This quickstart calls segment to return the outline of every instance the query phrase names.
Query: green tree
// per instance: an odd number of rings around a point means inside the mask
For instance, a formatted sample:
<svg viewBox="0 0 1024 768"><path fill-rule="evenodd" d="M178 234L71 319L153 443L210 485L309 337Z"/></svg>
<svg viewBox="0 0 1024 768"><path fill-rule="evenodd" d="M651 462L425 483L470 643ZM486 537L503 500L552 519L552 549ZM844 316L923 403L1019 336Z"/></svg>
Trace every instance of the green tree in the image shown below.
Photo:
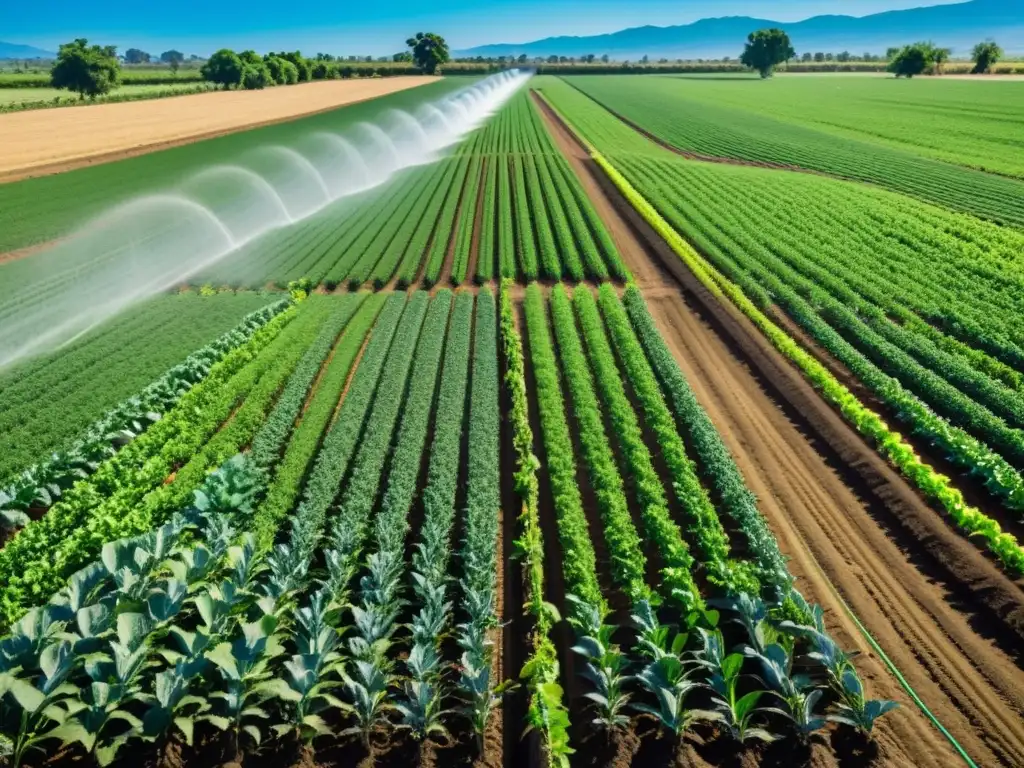
<svg viewBox="0 0 1024 768"><path fill-rule="evenodd" d="M446 41L439 35L432 33L420 33L407 40L407 44L412 50L413 59L417 67L428 74L434 75L440 66L450 61L450 54Z"/></svg>
<svg viewBox="0 0 1024 768"><path fill-rule="evenodd" d="M975 65L972 71L975 74L981 74L988 73L992 67L1004 55L1002 50L994 41L986 41L976 45L972 51L972 55Z"/></svg>
<svg viewBox="0 0 1024 768"><path fill-rule="evenodd" d="M338 68L332 63L325 61L318 61L312 65L312 80L319 80L336 79L338 76ZM297 70L291 62L286 62L295 72L296 79L298 75Z"/></svg>
<svg viewBox="0 0 1024 768"><path fill-rule="evenodd" d="M762 78L770 77L776 66L787 61L796 55L787 33L780 29L764 29L753 32L749 35L744 51L740 58L740 62L746 66L758 71Z"/></svg>
<svg viewBox="0 0 1024 768"><path fill-rule="evenodd" d="M267 66L261 59L257 58L257 63L248 63L243 66L242 79L241 83L243 88L247 90L259 90L263 89L268 85L273 85L273 81Z"/></svg>
<svg viewBox="0 0 1024 768"><path fill-rule="evenodd" d="M312 78L312 62L303 56L299 50L292 52L284 52L271 54L292 63L296 68L298 75L298 82L309 82Z"/></svg>
<svg viewBox="0 0 1024 768"><path fill-rule="evenodd" d="M151 55L139 49L131 48L125 51L124 57L126 64L140 64L149 63L151 59Z"/></svg>
<svg viewBox="0 0 1024 768"><path fill-rule="evenodd" d="M268 54L263 60L269 73L271 80L278 85L285 85L287 81L284 70L286 64L291 64L275 55Z"/></svg>
<svg viewBox="0 0 1024 768"><path fill-rule="evenodd" d="M890 60L887 70L895 74L897 78L904 76L909 79L916 75L922 74L933 63L934 47L927 43L915 43L904 47Z"/></svg>
<svg viewBox="0 0 1024 768"><path fill-rule="evenodd" d="M160 54L160 61L169 65L172 72L176 75L185 57L182 52L173 49Z"/></svg>
<svg viewBox="0 0 1024 768"><path fill-rule="evenodd" d="M251 50L246 50L238 54L243 66L256 67L264 63L262 58L255 51Z"/></svg>
<svg viewBox="0 0 1024 768"><path fill-rule="evenodd" d="M413 57L411 51L403 51L398 53L393 54L392 61L398 63L413 63Z"/></svg>
<svg viewBox="0 0 1024 768"><path fill-rule="evenodd" d="M932 47L931 59L935 74L941 75L944 64L948 61L951 55L951 49L947 48Z"/></svg>
<svg viewBox="0 0 1024 768"><path fill-rule="evenodd" d="M214 53L201 69L201 74L205 80L224 86L225 90L234 85L238 85L242 82L243 66L241 59L234 51L225 48Z"/></svg>
<svg viewBox="0 0 1024 768"><path fill-rule="evenodd" d="M120 67L114 46L88 45L86 38L79 38L70 43L61 45L55 62L51 70L51 83L54 88L65 89L76 92L83 98L87 95L91 98L108 92L119 84Z"/></svg>

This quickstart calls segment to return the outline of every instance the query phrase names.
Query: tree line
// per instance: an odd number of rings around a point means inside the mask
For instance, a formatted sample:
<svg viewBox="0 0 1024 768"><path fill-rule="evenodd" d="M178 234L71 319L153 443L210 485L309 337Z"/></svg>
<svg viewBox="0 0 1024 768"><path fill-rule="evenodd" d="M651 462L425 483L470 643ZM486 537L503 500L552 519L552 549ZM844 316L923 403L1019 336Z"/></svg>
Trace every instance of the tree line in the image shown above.
<svg viewBox="0 0 1024 768"><path fill-rule="evenodd" d="M797 58L787 32L774 28L755 31L749 35L740 63L759 72L763 78L769 77L779 65ZM943 65L949 60L952 53L950 49L938 47L933 42L918 42L899 48L889 48L885 57L889 63L887 69L898 77L904 76L909 78L928 72L941 74ZM1003 52L995 42L987 41L975 46L972 52L973 74L984 74L990 72L995 63L1003 56ZM830 54L814 53L813 61L827 61ZM843 52L836 61L849 61L849 52ZM804 53L803 60L810 61L811 54Z"/></svg>
<svg viewBox="0 0 1024 768"><path fill-rule="evenodd" d="M261 89L270 86L354 76L355 68L342 63L341 58L322 53L311 59L304 56L300 51L259 54L249 49L238 53L225 47L212 55L200 69L203 80L226 88ZM66 89L91 98L110 92L121 83L121 65L115 46L90 45L87 39L79 38L61 46L50 73L51 84L54 88ZM425 74L434 74L451 59L447 44L438 34L420 32L406 41L407 50L394 54L392 62L409 63ZM137 48L129 48L123 57L126 64L145 64L153 60L151 55ZM185 60L184 54L173 49L160 55L160 61L169 65L175 73Z"/></svg>

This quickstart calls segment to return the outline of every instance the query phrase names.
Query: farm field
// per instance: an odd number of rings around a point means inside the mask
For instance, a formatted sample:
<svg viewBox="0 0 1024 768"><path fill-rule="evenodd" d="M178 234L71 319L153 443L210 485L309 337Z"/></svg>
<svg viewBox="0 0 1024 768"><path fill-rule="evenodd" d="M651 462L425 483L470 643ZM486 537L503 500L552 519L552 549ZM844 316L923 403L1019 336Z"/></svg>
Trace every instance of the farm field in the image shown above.
<svg viewBox="0 0 1024 768"><path fill-rule="evenodd" d="M999 519L1012 528L1024 498L1021 472L1024 462L1016 447L1021 432L1020 349L1019 307L1013 304L1022 275L1019 257L1024 239L1019 232L921 204L904 197L809 175L685 161L651 145L585 97L561 84L544 90L651 200L662 215L764 310L781 309L894 416L936 454L948 459L959 473L976 476ZM992 542L1003 561L1020 573L1020 548ZM787 191L784 200L773 196L781 187Z"/></svg>
<svg viewBox="0 0 1024 768"><path fill-rule="evenodd" d="M838 77L832 74L793 76L783 74L763 88L757 87L757 76L749 81L662 76L669 83L660 83L651 77L644 85L671 95L673 104L729 107L867 142L884 143L922 156L1020 178L1024 177L1020 138L1024 125L1024 92L1015 81L997 81L995 89L977 89L978 79L969 81L927 77L913 82L898 80L887 75ZM942 125L941 130L920 130L922 125ZM569 80L587 90L588 81ZM609 77L604 87L616 87ZM592 80L588 84L602 86Z"/></svg>
<svg viewBox="0 0 1024 768"><path fill-rule="evenodd" d="M66 235L88 218L120 200L146 191L173 187L211 164L237 162L247 151L273 144L293 146L297 137L306 137L319 130L340 131L377 116L387 108L409 109L465 84L412 77L313 83L293 88L199 94L168 100L100 105L93 107L0 115L0 141L5 147L0 177L11 183L0 183L0 254ZM66 172L23 179L48 167ZM241 128L283 119L287 122L239 132ZM166 151L153 152L160 144L190 142ZM68 171L100 156L105 162ZM194 141L199 137L213 133L228 133L220 138ZM333 109L349 102L370 99L338 111ZM131 157L142 147L148 153ZM294 119L319 110L317 115ZM391 93L385 100L372 98ZM111 162L119 156L127 159Z"/></svg>
<svg viewBox="0 0 1024 768"><path fill-rule="evenodd" d="M71 106L80 100L76 95L69 95L68 91L51 88L0 88L0 108L6 105L28 102L52 102L56 101ZM185 92L193 91L200 83L194 81L178 84L154 85L135 85L127 84L117 89L116 94L123 96L141 96L149 94L162 94L175 90Z"/></svg>
<svg viewBox="0 0 1024 768"><path fill-rule="evenodd" d="M442 161L406 171L393 182L354 202L343 200L301 225L271 233L192 279L194 284L234 285L243 274L243 284L258 287L271 282L283 287L290 281L305 277L330 289L344 283L356 288L370 282L379 287L394 282L400 289L421 279L423 284L485 282L500 277L559 279L625 279L628 273L614 244L564 159L557 153L524 92L511 99L490 122Z"/></svg>
<svg viewBox="0 0 1024 768"><path fill-rule="evenodd" d="M565 81L670 146L700 158L724 158L747 163L802 169L883 186L895 191L1002 223L1024 226L1024 181L967 168L954 162L1020 176L1020 127L1024 118L1024 90L1006 82L985 90L960 82L900 83L882 80L783 78L746 97L751 81L695 80L667 76L645 77L565 77ZM875 101L865 111L850 109L864 123L857 129L835 117L839 125L824 123L836 103L862 104L865 87ZM903 100L911 105L896 111L898 117L879 117L893 98L893 88L905 85L915 88L913 94ZM924 122L927 111L944 126L942 131L917 131L908 139L906 126ZM972 110L957 109L957 100L967 88L977 99ZM816 105L800 117L799 101Z"/></svg>
<svg viewBox="0 0 1024 768"><path fill-rule="evenodd" d="M449 79L303 119L0 188L29 211L35 184L108 172L94 199L31 219L11 242L45 230L59 238L108 194L113 213L87 234L0 262L0 360L20 360L0 374L0 615L0 753L20 765L465 766L882 766L1017 765L1024 761L1024 525L1024 330L1020 302L1024 229L872 179L873 184L674 151L646 133L685 132L718 114L657 76L561 78L508 75L456 84ZM930 144L897 148L898 114L885 138L831 125L830 142L857 142L860 160L882 170L894 152L916 180L922 167L1019 183L934 159ZM658 125L641 130L582 91L599 89ZM785 110L801 99L797 88L766 119L812 132ZM892 83L868 78L853 92L867 103ZM273 144L286 175L251 162ZM308 141L318 131L320 147L335 146L332 168ZM116 174L152 164L156 178ZM721 137L743 123L723 118Z"/></svg>
<svg viewBox="0 0 1024 768"><path fill-rule="evenodd" d="M3 370L0 376L0 484L30 465L33 459L68 447L68 443L108 410L142 389L160 374L181 364L189 354L237 325L244 316L273 302L275 298L251 293L204 296L182 294L156 298L133 309L121 317L55 353ZM46 391L52 400L60 400L59 412L43 406L37 395Z"/></svg>

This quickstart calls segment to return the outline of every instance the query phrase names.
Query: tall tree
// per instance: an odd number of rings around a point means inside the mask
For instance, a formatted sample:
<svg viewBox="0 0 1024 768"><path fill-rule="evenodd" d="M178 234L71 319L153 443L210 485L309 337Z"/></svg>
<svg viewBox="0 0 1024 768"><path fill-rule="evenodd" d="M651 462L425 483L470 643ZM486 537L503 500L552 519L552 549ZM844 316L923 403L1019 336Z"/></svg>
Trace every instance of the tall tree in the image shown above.
<svg viewBox="0 0 1024 768"><path fill-rule="evenodd" d="M992 67L1003 55L1002 49L993 41L986 41L976 45L973 50L972 55L975 65L972 71L975 74L981 74L988 73Z"/></svg>
<svg viewBox="0 0 1024 768"><path fill-rule="evenodd" d="M420 32L414 37L408 39L407 44L412 50L412 56L418 68L428 74L434 75L440 66L450 61L450 54L446 41L439 35L432 33L424 33Z"/></svg>
<svg viewBox="0 0 1024 768"><path fill-rule="evenodd" d="M788 36L783 30L774 28L755 31L749 35L744 51L740 58L742 64L758 71L762 78L770 77L777 65L787 61L796 55Z"/></svg>
<svg viewBox="0 0 1024 768"><path fill-rule="evenodd" d="M933 62L935 47L928 43L915 43L903 47L889 62L887 69L898 77L904 76L909 79L916 75L922 74Z"/></svg>
<svg viewBox="0 0 1024 768"><path fill-rule="evenodd" d="M237 85L241 83L243 72L243 64L238 55L234 51L225 48L214 53L201 69L201 74L205 80L224 86L225 90L233 85Z"/></svg>
<svg viewBox="0 0 1024 768"><path fill-rule="evenodd" d="M124 57L127 64L140 64L149 63L151 59L151 55L139 49L131 48L125 51Z"/></svg>
<svg viewBox="0 0 1024 768"><path fill-rule="evenodd" d="M81 99L87 95L91 97L109 92L119 84L120 68L116 54L116 47L110 46L88 45L86 38L79 38L70 43L61 45L55 62L51 70L51 83L54 88L70 90L79 94Z"/></svg>

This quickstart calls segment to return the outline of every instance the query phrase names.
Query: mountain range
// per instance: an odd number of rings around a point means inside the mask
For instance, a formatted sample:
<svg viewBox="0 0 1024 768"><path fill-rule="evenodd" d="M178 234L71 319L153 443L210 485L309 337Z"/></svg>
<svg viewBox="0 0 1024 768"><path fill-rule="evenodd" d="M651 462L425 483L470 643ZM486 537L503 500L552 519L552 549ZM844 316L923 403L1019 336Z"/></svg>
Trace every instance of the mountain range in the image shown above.
<svg viewBox="0 0 1024 768"><path fill-rule="evenodd" d="M32 46L13 44L0 41L0 60L7 59L54 59L56 54Z"/></svg>
<svg viewBox="0 0 1024 768"><path fill-rule="evenodd" d="M796 22L780 22L743 16L708 18L686 25L662 27L644 26L601 35L552 37L526 43L485 45L453 53L456 57L543 56L555 55L572 57L609 55L613 60L649 58L684 59L738 57L748 33L761 28L778 27L787 31L798 54L806 52L842 52L882 54L887 48L921 40L930 40L942 47L953 48L953 56L966 56L977 42L994 38L1008 54L1024 54L1024 0L973 0L962 3L885 12L862 17L823 15Z"/></svg>

